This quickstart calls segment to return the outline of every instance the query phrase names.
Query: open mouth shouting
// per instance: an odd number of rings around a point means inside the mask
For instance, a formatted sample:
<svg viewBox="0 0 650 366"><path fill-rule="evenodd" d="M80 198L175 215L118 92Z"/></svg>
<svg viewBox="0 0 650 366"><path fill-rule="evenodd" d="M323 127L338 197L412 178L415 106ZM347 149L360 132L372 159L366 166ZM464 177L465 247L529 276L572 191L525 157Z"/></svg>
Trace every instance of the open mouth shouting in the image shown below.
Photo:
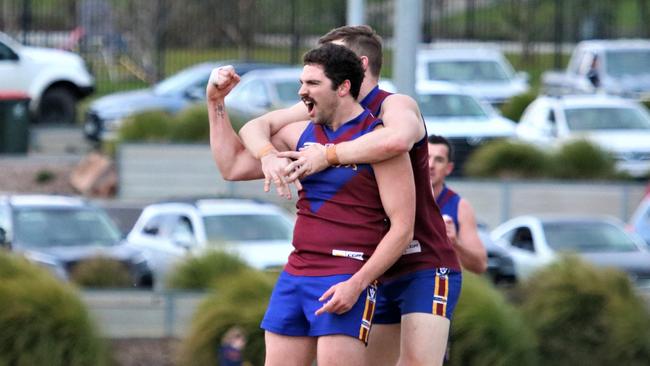
<svg viewBox="0 0 650 366"><path fill-rule="evenodd" d="M314 100L308 97L303 97L302 100L308 109L309 116L313 118L313 114L314 110L315 102Z"/></svg>

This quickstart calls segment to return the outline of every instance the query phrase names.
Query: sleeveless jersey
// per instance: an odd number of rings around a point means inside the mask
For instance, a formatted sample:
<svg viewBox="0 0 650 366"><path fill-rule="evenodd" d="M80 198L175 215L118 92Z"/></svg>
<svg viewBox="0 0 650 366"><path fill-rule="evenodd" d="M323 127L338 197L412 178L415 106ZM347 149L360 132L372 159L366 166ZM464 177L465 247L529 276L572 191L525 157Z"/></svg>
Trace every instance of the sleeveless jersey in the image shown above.
<svg viewBox="0 0 650 366"><path fill-rule="evenodd" d="M300 180L303 188L299 193L297 204L297 218L294 230L293 244L295 249L290 256L285 270L292 275L313 276L322 276L355 273L373 253L376 247L388 230L389 226L386 213L383 208L373 170L370 164L354 164L350 165L331 167ZM309 123L298 141L297 148L305 147L310 143L331 144L352 140L371 131L382 122L374 117L368 110L364 110L360 115L333 131L324 125Z"/></svg>
<svg viewBox="0 0 650 366"><path fill-rule="evenodd" d="M459 229L458 212L458 208L461 197L454 191L450 189L445 185L443 185L443 188L439 195L436 198L436 202L439 208L440 208L441 214L450 216L452 218L457 230Z"/></svg>
<svg viewBox="0 0 650 366"><path fill-rule="evenodd" d="M445 225L438 207L434 198L429 175L427 134L415 144L409 153L414 175L416 195L416 213L414 229L414 238L398 261L385 273L382 280L425 269L436 268L447 268L460 271L461 268L455 252L448 240L446 234ZM372 112L375 116L379 115L383 101L391 94L378 88L378 85L362 100L361 104Z"/></svg>

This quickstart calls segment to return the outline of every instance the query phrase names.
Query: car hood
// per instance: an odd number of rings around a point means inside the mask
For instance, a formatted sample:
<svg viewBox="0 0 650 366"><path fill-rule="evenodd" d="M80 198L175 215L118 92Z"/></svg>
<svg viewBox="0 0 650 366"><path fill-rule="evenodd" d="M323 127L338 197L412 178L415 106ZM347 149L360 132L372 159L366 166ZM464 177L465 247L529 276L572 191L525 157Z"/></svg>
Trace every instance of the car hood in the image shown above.
<svg viewBox="0 0 650 366"><path fill-rule="evenodd" d="M633 251L631 252L616 252L594 253L581 253L581 255L584 259L593 264L602 267L614 267L622 270L629 274L635 279L650 279L650 252L642 251Z"/></svg>
<svg viewBox="0 0 650 366"><path fill-rule="evenodd" d="M508 81L488 82L481 82L461 83L459 84L465 92L472 94L480 99L484 99L489 101L494 100L504 100L519 94L525 93L529 88L527 84L516 79Z"/></svg>
<svg viewBox="0 0 650 366"><path fill-rule="evenodd" d="M452 118L432 118L424 116L428 135L435 134L444 136L448 138L461 137L482 137L486 138L493 137L510 137L515 136L515 129L516 125L513 122L501 117L496 116L488 119Z"/></svg>
<svg viewBox="0 0 650 366"><path fill-rule="evenodd" d="M575 137L578 138L583 137L613 152L650 152L650 130L609 130L611 131L595 132L588 132L576 134Z"/></svg>
<svg viewBox="0 0 650 366"><path fill-rule="evenodd" d="M67 65L71 63L83 64L82 59L77 55L67 51L50 48L23 46L21 49L21 56L28 57L33 62L41 64L41 63L50 65L54 64Z"/></svg>
<svg viewBox="0 0 650 366"><path fill-rule="evenodd" d="M121 261L125 261L129 260L139 253L136 249L123 245L119 244L110 246L88 245L78 246L56 246L45 248L22 248L26 254L31 253L36 253L42 256L46 256L56 261L66 263L75 262L96 257L105 257Z"/></svg>
<svg viewBox="0 0 650 366"><path fill-rule="evenodd" d="M155 94L152 89L142 89L137 90L110 94L96 100L91 104L90 109L104 119L111 119L122 118L134 114L147 111L158 110L163 110L174 114L189 103L182 96L172 95L171 96Z"/></svg>

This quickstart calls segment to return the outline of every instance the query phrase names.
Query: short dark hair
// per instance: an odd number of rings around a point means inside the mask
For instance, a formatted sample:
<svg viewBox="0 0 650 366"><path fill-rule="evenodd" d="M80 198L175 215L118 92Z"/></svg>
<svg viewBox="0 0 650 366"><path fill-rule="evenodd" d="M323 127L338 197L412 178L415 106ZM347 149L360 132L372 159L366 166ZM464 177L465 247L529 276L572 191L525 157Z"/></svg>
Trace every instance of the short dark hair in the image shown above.
<svg viewBox="0 0 650 366"><path fill-rule="evenodd" d="M378 78L381 71L383 55L382 54L382 39L369 25L359 25L357 26L344 26L333 29L319 39L319 44L324 44L339 40L343 41L347 47L354 51L359 56L366 56L369 61L369 68L372 75Z"/></svg>
<svg viewBox="0 0 650 366"><path fill-rule="evenodd" d="M448 159L449 162L453 162L454 156L454 151L452 146L450 142L445 137L438 135L430 135L428 138L428 143L433 144L442 144L448 147L448 153L447 155Z"/></svg>
<svg viewBox="0 0 650 366"><path fill-rule="evenodd" d="M332 82L332 87L335 91L345 80L349 80L351 85L350 92L356 101L359 94L364 75L362 63L358 56L352 51L346 47L329 43L327 43L317 48L311 50L304 54L303 60L304 64L314 64L322 66L325 74Z"/></svg>

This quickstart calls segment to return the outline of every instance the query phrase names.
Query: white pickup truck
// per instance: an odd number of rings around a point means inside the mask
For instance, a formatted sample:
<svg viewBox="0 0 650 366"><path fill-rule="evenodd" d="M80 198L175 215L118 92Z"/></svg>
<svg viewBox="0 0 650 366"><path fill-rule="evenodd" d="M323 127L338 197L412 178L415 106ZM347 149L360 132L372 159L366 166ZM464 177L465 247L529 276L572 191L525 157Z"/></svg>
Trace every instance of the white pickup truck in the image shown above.
<svg viewBox="0 0 650 366"><path fill-rule="evenodd" d="M93 92L95 83L82 58L74 53L56 49L25 46L17 42L5 34L0 32L0 92L21 92L27 94L30 98L30 114L33 120L39 123L74 123L76 118L76 110L77 102Z"/></svg>
<svg viewBox="0 0 650 366"><path fill-rule="evenodd" d="M621 39L617 40L590 40L580 42L573 51L566 71L549 71L542 74L542 85L545 93L550 94L589 93L599 90L608 94L616 95L643 101L650 101L650 40L632 39Z"/></svg>

